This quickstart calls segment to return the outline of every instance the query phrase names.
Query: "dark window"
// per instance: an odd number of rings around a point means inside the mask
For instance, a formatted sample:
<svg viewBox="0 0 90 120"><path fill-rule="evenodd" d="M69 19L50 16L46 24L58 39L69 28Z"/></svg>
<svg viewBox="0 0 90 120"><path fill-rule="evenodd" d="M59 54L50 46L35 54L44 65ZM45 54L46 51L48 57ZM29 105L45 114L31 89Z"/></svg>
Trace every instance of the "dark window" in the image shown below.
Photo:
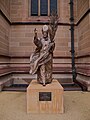
<svg viewBox="0 0 90 120"><path fill-rule="evenodd" d="M57 13L57 0L44 0L40 0L40 2L39 4L39 0L31 0L31 16L38 16L40 14L40 16L49 16L47 15L51 14L52 11L56 11ZM40 13L39 12L39 8L38 8L40 5ZM49 2L50 1L50 5L48 4ZM49 11L48 9L49 7ZM49 12L50 10L50 14Z"/></svg>
<svg viewBox="0 0 90 120"><path fill-rule="evenodd" d="M31 15L34 16L38 16L38 0L31 0Z"/></svg>
<svg viewBox="0 0 90 120"><path fill-rule="evenodd" d="M50 0L50 13L52 13L52 11L58 12L57 11L57 0Z"/></svg>
<svg viewBox="0 0 90 120"><path fill-rule="evenodd" d="M48 0L40 0L40 15L43 16L47 16L48 14Z"/></svg>

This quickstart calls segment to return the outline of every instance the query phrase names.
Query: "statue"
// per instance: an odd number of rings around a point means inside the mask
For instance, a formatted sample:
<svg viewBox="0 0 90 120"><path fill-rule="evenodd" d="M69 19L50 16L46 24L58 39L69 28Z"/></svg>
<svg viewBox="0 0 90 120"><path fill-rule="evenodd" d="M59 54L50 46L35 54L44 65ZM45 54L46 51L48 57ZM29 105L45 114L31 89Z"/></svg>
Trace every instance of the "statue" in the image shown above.
<svg viewBox="0 0 90 120"><path fill-rule="evenodd" d="M36 47L35 51L31 54L30 59L30 69L29 73L32 74L38 73L37 74L37 79L38 83L42 84L44 87L47 83L48 84L52 82L52 67L53 53L55 46L55 41L54 43L55 39L54 41L55 34L58 26L58 15L54 12L53 12L50 18L49 25L50 26L44 25L42 29L42 35L44 35L40 38L38 38L36 27L34 31L35 34L34 39L34 43L36 46Z"/></svg>

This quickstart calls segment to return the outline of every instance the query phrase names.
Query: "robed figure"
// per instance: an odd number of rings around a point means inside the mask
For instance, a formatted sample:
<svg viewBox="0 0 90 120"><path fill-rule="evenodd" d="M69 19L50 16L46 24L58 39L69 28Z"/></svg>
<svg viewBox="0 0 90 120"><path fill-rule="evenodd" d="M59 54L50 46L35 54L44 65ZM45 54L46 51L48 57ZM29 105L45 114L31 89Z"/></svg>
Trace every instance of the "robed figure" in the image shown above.
<svg viewBox="0 0 90 120"><path fill-rule="evenodd" d="M31 54L30 59L30 69L29 73L32 74L38 73L37 74L37 79L38 83L42 84L44 87L47 83L48 84L52 82L52 67L53 53L55 46L55 41L54 39L58 24L58 15L57 17L56 13L52 13L51 18L50 16L49 26L45 25L43 26L42 31L42 37L40 38L38 37L36 28L35 27L34 34L35 34L34 37L34 43L36 46L36 47L35 51Z"/></svg>

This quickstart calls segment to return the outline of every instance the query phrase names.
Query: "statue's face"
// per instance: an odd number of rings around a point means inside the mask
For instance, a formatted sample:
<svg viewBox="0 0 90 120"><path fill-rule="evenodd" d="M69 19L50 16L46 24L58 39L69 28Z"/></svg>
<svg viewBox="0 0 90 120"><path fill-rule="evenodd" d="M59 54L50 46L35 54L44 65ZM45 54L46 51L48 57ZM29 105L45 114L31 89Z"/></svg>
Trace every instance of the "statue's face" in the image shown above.
<svg viewBox="0 0 90 120"><path fill-rule="evenodd" d="M48 32L44 31L43 32L42 31L43 35L44 38L48 37Z"/></svg>

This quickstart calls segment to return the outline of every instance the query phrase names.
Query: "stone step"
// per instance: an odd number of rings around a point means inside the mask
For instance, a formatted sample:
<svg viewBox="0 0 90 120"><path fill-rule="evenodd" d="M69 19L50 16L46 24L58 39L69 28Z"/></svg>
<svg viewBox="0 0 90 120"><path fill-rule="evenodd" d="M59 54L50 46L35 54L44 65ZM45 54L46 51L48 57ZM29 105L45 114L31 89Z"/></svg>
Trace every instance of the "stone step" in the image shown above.
<svg viewBox="0 0 90 120"><path fill-rule="evenodd" d="M13 84L12 86L6 87L3 88L3 91L17 91L26 92L26 88L29 86L26 84ZM70 84L69 83L67 84L62 84L62 85L64 89L64 91L82 91L82 88L77 84L72 84L74 83Z"/></svg>
<svg viewBox="0 0 90 120"><path fill-rule="evenodd" d="M62 84L62 85L64 89L64 91L82 91L82 89L78 84L74 83L70 84Z"/></svg>
<svg viewBox="0 0 90 120"><path fill-rule="evenodd" d="M26 84L13 84L13 85L9 87L5 87L4 86L3 91L17 91L18 93L18 91L22 92L26 92L26 88L29 86Z"/></svg>

